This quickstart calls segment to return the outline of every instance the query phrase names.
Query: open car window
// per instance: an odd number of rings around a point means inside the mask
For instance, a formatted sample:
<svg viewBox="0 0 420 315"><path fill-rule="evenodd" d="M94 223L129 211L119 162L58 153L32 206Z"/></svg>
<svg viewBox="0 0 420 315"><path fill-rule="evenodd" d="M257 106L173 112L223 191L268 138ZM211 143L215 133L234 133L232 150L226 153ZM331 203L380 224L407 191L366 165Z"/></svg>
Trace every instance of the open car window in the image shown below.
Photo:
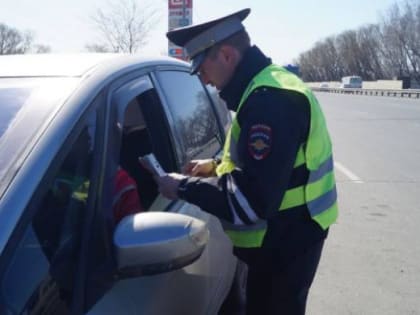
<svg viewBox="0 0 420 315"><path fill-rule="evenodd" d="M191 76L188 72L174 71L162 71L157 73L158 78L162 88L170 117L170 125L180 142L181 148L178 152L181 166L192 159L211 157L222 148L222 135L217 116L207 92L199 79L195 76Z"/></svg>

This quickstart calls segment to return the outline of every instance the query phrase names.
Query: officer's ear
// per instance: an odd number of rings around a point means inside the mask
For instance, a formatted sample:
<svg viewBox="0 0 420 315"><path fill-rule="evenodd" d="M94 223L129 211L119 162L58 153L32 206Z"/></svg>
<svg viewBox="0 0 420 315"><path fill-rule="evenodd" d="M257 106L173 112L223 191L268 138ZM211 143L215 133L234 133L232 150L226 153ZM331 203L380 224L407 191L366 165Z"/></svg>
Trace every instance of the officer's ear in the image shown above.
<svg viewBox="0 0 420 315"><path fill-rule="evenodd" d="M220 58L222 58L223 62L226 64L231 65L235 65L239 62L240 56L240 54L238 50L232 46L228 45L221 45L219 49Z"/></svg>

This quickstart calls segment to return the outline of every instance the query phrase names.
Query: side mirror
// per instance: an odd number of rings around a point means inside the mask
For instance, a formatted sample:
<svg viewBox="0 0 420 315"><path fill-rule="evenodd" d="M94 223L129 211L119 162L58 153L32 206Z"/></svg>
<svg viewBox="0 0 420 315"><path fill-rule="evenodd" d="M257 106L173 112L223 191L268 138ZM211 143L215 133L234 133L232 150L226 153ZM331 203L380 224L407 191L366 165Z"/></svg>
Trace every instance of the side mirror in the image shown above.
<svg viewBox="0 0 420 315"><path fill-rule="evenodd" d="M209 232L206 223L193 217L176 213L162 212L146 212L125 217L118 225L114 233L114 247L117 261L118 275L123 278L134 277L157 274L170 271L181 268L192 263L200 257L207 243L209 236Z"/></svg>

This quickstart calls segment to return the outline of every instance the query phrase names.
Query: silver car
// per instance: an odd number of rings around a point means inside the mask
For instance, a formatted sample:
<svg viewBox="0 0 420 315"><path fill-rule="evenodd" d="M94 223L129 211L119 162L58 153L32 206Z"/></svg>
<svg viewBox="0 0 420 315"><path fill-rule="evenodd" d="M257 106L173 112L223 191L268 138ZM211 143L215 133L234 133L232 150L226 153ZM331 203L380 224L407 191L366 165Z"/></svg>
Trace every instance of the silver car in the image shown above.
<svg viewBox="0 0 420 315"><path fill-rule="evenodd" d="M226 236L218 219L183 201L172 202L160 196L152 177L139 163L138 158L152 152L167 172L179 171L189 159L210 157L219 154L231 118L227 109L219 104L213 93L195 76L189 76L189 64L169 58L153 59L135 56L107 54L80 54L76 55L30 55L0 56L0 314L217 314L232 285L237 263L232 253L232 245ZM117 223L112 210L115 173L121 166L135 179L145 212L127 216Z"/></svg>

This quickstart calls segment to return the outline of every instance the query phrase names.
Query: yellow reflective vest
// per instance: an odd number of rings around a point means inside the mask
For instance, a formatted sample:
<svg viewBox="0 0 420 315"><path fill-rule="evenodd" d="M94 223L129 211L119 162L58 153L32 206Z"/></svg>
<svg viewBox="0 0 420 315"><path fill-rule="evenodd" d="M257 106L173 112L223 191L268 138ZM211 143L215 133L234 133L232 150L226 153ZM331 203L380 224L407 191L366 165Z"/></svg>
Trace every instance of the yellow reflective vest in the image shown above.
<svg viewBox="0 0 420 315"><path fill-rule="evenodd" d="M295 91L301 93L308 99L310 107L310 126L307 141L300 148L297 154L294 165L295 168L305 164L309 172L307 184L287 190L277 210L284 211L297 206L306 205L312 218L325 230L336 221L338 214L336 186L334 175L331 140L326 127L325 119L318 102L312 92L298 77L281 67L274 65L270 65L257 74L250 83L242 97L237 110L237 114L248 97L254 90L260 87L269 87ZM226 231L235 246L248 248L261 246L265 235L265 222L262 220L253 225L243 226L229 225ZM232 172L235 167L235 161L238 161L237 144L242 129L235 117L226 138L222 159L216 170L218 176Z"/></svg>

